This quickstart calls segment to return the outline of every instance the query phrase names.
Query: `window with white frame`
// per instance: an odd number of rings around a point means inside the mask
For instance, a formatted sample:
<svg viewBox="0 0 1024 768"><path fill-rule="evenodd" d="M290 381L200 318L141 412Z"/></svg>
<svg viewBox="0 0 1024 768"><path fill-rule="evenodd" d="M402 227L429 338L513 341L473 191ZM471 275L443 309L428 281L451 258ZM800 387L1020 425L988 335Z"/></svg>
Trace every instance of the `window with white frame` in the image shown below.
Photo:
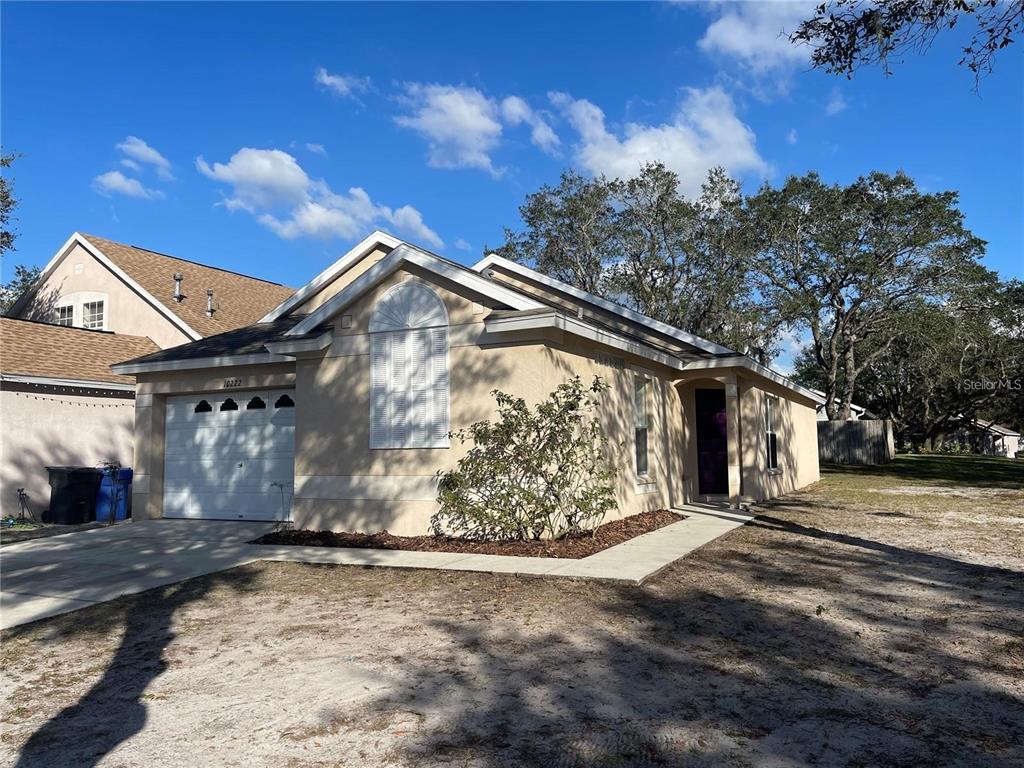
<svg viewBox="0 0 1024 768"><path fill-rule="evenodd" d="M83 311L82 327L89 329L103 329L105 320L104 315L104 301L83 302Z"/></svg>
<svg viewBox="0 0 1024 768"><path fill-rule="evenodd" d="M378 301L369 325L371 340L371 357L370 448L448 448L449 416L448 319L444 304L434 291L422 283L408 280L392 288Z"/></svg>
<svg viewBox="0 0 1024 768"><path fill-rule="evenodd" d="M73 305L65 305L55 307L55 324L63 326L72 326L74 321L74 309Z"/></svg>
<svg viewBox="0 0 1024 768"><path fill-rule="evenodd" d="M770 395L765 395L764 420L764 425L766 437L766 465L769 470L774 470L778 469L778 443L776 430L776 425L778 402L777 398Z"/></svg>
<svg viewBox="0 0 1024 768"><path fill-rule="evenodd" d="M634 409L635 457L636 472L638 476L646 476L649 472L649 409L648 405L650 386L650 379L640 374L634 374Z"/></svg>

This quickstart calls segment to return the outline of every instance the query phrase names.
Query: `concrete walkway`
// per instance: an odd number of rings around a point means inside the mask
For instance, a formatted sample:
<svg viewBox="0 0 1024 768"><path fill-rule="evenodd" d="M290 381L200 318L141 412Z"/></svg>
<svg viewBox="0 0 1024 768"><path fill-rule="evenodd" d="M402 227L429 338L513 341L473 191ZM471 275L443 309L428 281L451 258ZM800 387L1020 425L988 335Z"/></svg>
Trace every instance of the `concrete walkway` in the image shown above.
<svg viewBox="0 0 1024 768"><path fill-rule="evenodd" d="M271 523L222 521L157 520L132 523L7 545L0 549L0 628L6 628L259 560L405 568L417 568L585 578L638 585L688 553L753 519L753 515L695 504L678 510L686 519L579 560L450 553L284 546L260 546L247 543L275 526Z"/></svg>

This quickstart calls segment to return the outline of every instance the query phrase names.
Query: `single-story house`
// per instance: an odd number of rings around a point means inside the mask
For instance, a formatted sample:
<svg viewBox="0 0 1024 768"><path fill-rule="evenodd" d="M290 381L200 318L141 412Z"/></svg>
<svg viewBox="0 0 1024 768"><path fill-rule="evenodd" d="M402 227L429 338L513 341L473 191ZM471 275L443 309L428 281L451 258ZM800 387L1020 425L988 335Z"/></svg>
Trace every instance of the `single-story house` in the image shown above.
<svg viewBox="0 0 1024 768"><path fill-rule="evenodd" d="M974 452L986 455L1001 456L1015 458L1017 452L1021 450L1020 433L1012 428L1007 426L998 424L990 420L975 418L970 424L960 428L946 438L945 442L959 443L970 447Z"/></svg>
<svg viewBox="0 0 1024 768"><path fill-rule="evenodd" d="M74 232L54 254L33 286L18 299L2 321L3 343L0 352L2 451L0 458L0 510L5 517L20 512L18 489L24 487L37 514L49 505L46 465L91 465L111 457L130 467L133 459L134 376L111 373L110 364L148 352L171 347L253 324L293 293L290 287L100 237Z"/></svg>
<svg viewBox="0 0 1024 768"><path fill-rule="evenodd" d="M37 517L49 506L48 466L94 466L108 459L130 467L133 457L135 377L112 373L109 365L129 357L157 351L159 347L147 337L61 326L0 316L0 480L0 514L15 517L22 511L18 490L24 488L31 513Z"/></svg>
<svg viewBox="0 0 1024 768"><path fill-rule="evenodd" d="M819 479L815 411L821 397L743 355L492 254L470 269L382 232L374 232L253 325L114 365L113 370L137 379L134 504L135 516L286 520L301 528L425 533L436 508L437 472L453 468L469 447L449 437L450 431L493 416L495 388L536 403L572 375L608 381L598 414L613 443L619 516L701 500L737 503L782 495Z"/></svg>

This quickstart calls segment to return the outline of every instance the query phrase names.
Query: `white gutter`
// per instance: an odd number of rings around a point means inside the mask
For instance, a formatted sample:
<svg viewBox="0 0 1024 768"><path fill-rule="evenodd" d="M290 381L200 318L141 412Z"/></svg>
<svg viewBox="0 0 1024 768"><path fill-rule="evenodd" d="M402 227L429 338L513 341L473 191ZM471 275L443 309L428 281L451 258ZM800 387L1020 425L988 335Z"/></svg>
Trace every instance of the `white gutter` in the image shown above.
<svg viewBox="0 0 1024 768"><path fill-rule="evenodd" d="M825 398L817 392L799 385L782 375L764 366L757 363L750 358L742 355L696 360L687 363L683 366L683 370L688 371L738 367L745 368L761 376L796 392L819 404L825 404Z"/></svg>
<svg viewBox="0 0 1024 768"><path fill-rule="evenodd" d="M54 386L85 389L92 389L134 392L135 388L134 384L115 382L104 382L93 380L84 380L50 377L26 376L14 374L0 374L0 381L48 386Z"/></svg>
<svg viewBox="0 0 1024 768"><path fill-rule="evenodd" d="M511 261L495 254L490 254L475 264L472 269L480 274L490 267L496 265L514 274L534 281L579 300L601 308L609 312L681 341L691 346L716 355L737 354L732 350L649 317L540 273L523 265Z"/></svg>
<svg viewBox="0 0 1024 768"><path fill-rule="evenodd" d="M250 354L217 356L198 358L135 363L130 362L112 365L111 370L117 374L130 375L141 373L200 369L204 368L255 365L285 362L294 362L293 358L273 353L252 353Z"/></svg>
<svg viewBox="0 0 1024 768"><path fill-rule="evenodd" d="M270 342L265 345L266 349L273 354L292 356L299 353L320 351L326 349L333 342L333 335L331 331L327 331L319 336L311 338L303 338L287 341Z"/></svg>
<svg viewBox="0 0 1024 768"><path fill-rule="evenodd" d="M663 353L647 345L633 341L625 337L598 328L552 309L547 312L530 314L525 316L509 315L485 318L485 327L487 332L496 334L527 330L557 329L574 336L586 339L640 357L657 362L665 366L681 371L686 367L682 361L671 355Z"/></svg>

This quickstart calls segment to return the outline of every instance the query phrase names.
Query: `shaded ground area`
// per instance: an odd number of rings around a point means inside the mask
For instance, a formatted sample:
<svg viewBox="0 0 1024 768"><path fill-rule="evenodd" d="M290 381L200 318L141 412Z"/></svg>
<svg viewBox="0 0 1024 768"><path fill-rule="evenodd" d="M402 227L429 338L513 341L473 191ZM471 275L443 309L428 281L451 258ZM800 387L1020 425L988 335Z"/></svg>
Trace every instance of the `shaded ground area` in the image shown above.
<svg viewBox="0 0 1024 768"><path fill-rule="evenodd" d="M480 541L448 536L396 536L384 531L372 534L305 530L283 530L270 532L251 542L255 544L312 546L417 551L448 552L473 554L580 559L681 520L685 516L666 510L656 510L642 513L603 524L592 532L570 534L556 540L501 541L496 542Z"/></svg>
<svg viewBox="0 0 1024 768"><path fill-rule="evenodd" d="M248 566L8 631L2 637L3 732L0 761L24 766L333 765L499 766L776 765L1018 766L1024 760L1024 562L1016 552L1024 482L1006 481L1007 498L990 504L982 477L957 485L978 495L951 497L947 479L909 477L890 472L828 473L819 486L763 511L761 518L694 553L639 589L586 582L423 571L409 572L271 563ZM964 517L965 537L934 522L950 513ZM930 483L935 491L904 495L887 491ZM1002 537L979 534L981 513Z"/></svg>
<svg viewBox="0 0 1024 768"><path fill-rule="evenodd" d="M62 525L38 523L19 523L11 527L0 527L0 545L76 532L104 526L108 523L92 521L88 523L73 525Z"/></svg>

